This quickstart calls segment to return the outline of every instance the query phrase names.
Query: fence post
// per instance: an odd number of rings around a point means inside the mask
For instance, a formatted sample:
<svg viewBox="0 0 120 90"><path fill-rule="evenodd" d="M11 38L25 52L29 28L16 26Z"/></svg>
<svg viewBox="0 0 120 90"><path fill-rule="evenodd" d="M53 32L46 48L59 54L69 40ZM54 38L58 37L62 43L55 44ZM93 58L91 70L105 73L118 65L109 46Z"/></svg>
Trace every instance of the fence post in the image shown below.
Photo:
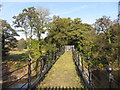
<svg viewBox="0 0 120 90"><path fill-rule="evenodd" d="M80 64L79 53L78 54L78 66L80 66Z"/></svg>
<svg viewBox="0 0 120 90"><path fill-rule="evenodd" d="M82 69L82 74L84 71L84 66L83 59L81 59Z"/></svg>
<svg viewBox="0 0 120 90"><path fill-rule="evenodd" d="M41 78L42 70L42 57L40 57L40 76Z"/></svg>
<svg viewBox="0 0 120 90"><path fill-rule="evenodd" d="M31 90L31 59L28 59L28 90Z"/></svg>
<svg viewBox="0 0 120 90"><path fill-rule="evenodd" d="M113 74L109 73L109 89L111 90L112 86L112 75Z"/></svg>
<svg viewBox="0 0 120 90"><path fill-rule="evenodd" d="M90 66L90 61L88 61L88 71L89 75L88 77L90 88L92 84L92 74Z"/></svg>
<svg viewBox="0 0 120 90"><path fill-rule="evenodd" d="M107 66L107 70L109 74L109 90L113 89L112 88L112 81L113 77L111 72L113 71L112 67L111 66Z"/></svg>
<svg viewBox="0 0 120 90"><path fill-rule="evenodd" d="M54 62L56 59L56 51L54 51Z"/></svg>

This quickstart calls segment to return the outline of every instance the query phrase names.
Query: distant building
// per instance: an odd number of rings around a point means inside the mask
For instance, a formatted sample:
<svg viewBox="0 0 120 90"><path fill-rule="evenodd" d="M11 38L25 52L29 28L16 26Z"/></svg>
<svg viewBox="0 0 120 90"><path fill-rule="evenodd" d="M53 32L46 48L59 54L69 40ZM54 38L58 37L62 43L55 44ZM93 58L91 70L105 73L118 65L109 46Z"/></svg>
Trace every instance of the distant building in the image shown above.
<svg viewBox="0 0 120 90"><path fill-rule="evenodd" d="M120 2L119 0L118 7L118 21L120 25Z"/></svg>

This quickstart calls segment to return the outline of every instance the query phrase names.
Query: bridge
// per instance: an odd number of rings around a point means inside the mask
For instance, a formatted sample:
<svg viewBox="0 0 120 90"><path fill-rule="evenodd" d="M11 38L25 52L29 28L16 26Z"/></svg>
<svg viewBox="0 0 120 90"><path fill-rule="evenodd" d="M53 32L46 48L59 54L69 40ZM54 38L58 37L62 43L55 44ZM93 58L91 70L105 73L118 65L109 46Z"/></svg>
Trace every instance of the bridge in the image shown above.
<svg viewBox="0 0 120 90"><path fill-rule="evenodd" d="M3 90L8 90L14 88L16 88L20 90L26 89L30 90L39 88L40 89L56 90L63 89L69 89L73 90L80 89L85 89L104 88L110 88L108 89L116 88L120 88L120 83L116 80L114 78L111 72L111 67L108 67L107 69L108 71L103 70L105 69L101 69L90 62L89 57L88 60L82 60L80 55L79 52L74 49L74 46L65 46L53 52L49 52L44 56L40 56L36 61L32 61L31 59L28 60L28 64L25 65L15 70L8 73L2 75L3 78L8 77L11 75L13 74L11 73L17 72L24 68L27 68L27 73L24 75L18 78L14 81L10 83L6 84L3 84ZM16 84L21 81L23 81L21 80L25 78L26 78L22 84Z"/></svg>

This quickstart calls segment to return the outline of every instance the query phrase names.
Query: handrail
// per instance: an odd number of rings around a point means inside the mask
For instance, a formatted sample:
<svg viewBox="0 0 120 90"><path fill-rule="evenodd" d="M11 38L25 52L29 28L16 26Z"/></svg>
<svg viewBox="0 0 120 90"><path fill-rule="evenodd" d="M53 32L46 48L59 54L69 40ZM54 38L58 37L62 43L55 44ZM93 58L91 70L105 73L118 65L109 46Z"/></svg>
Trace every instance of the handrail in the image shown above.
<svg viewBox="0 0 120 90"><path fill-rule="evenodd" d="M17 69L7 73L3 74L2 77L4 77L15 72L16 71L17 71L27 66L27 64Z"/></svg>
<svg viewBox="0 0 120 90"><path fill-rule="evenodd" d="M89 78L87 82L84 84L89 88L94 87L93 84L94 86L92 79L98 80L97 81L101 84L98 84L102 87L101 88L104 86L97 78L92 71L91 67L92 67L99 71L105 76L109 78L109 82L108 80L109 84L109 86L107 87L111 88L111 82L113 82L117 84L118 85L120 85L119 81L118 83L114 78L112 78L102 70L91 62L90 63L90 59L88 62L88 60L84 60L84 61L83 63L83 60L81 60L79 59L79 55L77 51L75 50L73 50L73 59L78 69L77 69L81 74L79 75L82 75L83 79L86 80L87 80L84 76L84 75ZM87 62L87 67L84 66L84 63L86 63ZM89 73L86 73L86 69L88 72ZM88 82L89 84L90 85L87 84ZM88 86L91 85L91 87Z"/></svg>
<svg viewBox="0 0 120 90"><path fill-rule="evenodd" d="M21 90L26 84L27 86L27 82L21 86L19 90Z"/></svg>
<svg viewBox="0 0 120 90"><path fill-rule="evenodd" d="M24 77L28 75L26 74L24 75L18 79L14 82L10 84L5 88L7 88L11 86L20 80Z"/></svg>
<svg viewBox="0 0 120 90"><path fill-rule="evenodd" d="M44 77L40 75L43 73L45 74L44 75L49 71L52 66L57 60L64 52L65 51L64 48L64 47L59 50L55 50L57 51L53 52L53 54L49 55L51 54L46 55L46 58L48 61L52 59L49 58L52 57L53 61L52 63L51 61L49 65L47 61L45 65L48 67L43 67L44 65L41 61L43 60L41 56L35 61L30 62L32 61L27 62L29 63L23 66L8 73L3 74L1 77L9 76L11 74L28 66L28 72L24 75L22 76L18 79L17 79L11 83L4 87L4 89L10 88L12 86L17 82L24 78L24 77L28 75L28 80L30 80L30 82L32 84L28 84L30 83L29 82L26 83L21 86L20 89L21 89L26 85L27 85L27 89L26 87L27 90L28 86L29 85L33 84L31 82L30 77L31 79L31 72L35 71L38 67L40 70L39 69L39 74L37 74L39 78L41 76L41 78ZM32 65L36 62L38 61L39 62L38 66L37 66L34 68L30 68L31 66ZM32 85L33 86L28 88L32 88L34 86ZM43 72L42 71L45 69L45 71ZM36 78L37 80L37 77Z"/></svg>

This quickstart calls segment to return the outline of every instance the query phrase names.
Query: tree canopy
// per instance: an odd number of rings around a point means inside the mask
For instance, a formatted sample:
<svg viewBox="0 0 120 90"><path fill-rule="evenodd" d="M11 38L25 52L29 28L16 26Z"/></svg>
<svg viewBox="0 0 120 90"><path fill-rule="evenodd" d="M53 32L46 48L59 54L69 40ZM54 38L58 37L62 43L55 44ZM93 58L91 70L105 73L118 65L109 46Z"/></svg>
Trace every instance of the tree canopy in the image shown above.
<svg viewBox="0 0 120 90"><path fill-rule="evenodd" d="M14 29L9 25L11 24L8 24L5 20L1 20L2 24L1 22L2 30L1 28L2 32L2 57L5 58L3 57L7 55L9 50L11 50L11 49L16 47L16 43L17 41L15 37L15 36L19 36L18 35Z"/></svg>
<svg viewBox="0 0 120 90"><path fill-rule="evenodd" d="M87 59L88 57L92 58L90 60L95 64L99 64L106 65L110 64L116 60L118 60L119 55L120 51L119 52L120 44L120 36L120 32L119 30L120 26L117 21L118 20L113 21L107 16L103 16L97 19L96 20L93 26L86 23L82 23L82 22L81 18L77 18L71 19L70 17L66 18L62 18L58 16L49 17L50 13L49 9L41 7L37 8L33 7L29 7L24 9L23 9L21 13L16 16L13 16L14 21L13 22L15 28L19 28L21 32L25 35L26 39L25 40L20 40L19 43L21 44L25 42L27 46L27 50L29 51L29 58L32 58L33 54L38 56L44 53L41 52L53 51L65 45L74 45L81 55L83 59ZM13 29L6 21L2 20L2 24L3 40L3 52L8 52L11 47L15 47L17 45L15 44L14 44L16 40L14 36L17 35L16 31L19 33L18 31ZM47 32L47 34L46 38L42 39L41 36L43 33ZM21 49L21 45L19 45Z"/></svg>

